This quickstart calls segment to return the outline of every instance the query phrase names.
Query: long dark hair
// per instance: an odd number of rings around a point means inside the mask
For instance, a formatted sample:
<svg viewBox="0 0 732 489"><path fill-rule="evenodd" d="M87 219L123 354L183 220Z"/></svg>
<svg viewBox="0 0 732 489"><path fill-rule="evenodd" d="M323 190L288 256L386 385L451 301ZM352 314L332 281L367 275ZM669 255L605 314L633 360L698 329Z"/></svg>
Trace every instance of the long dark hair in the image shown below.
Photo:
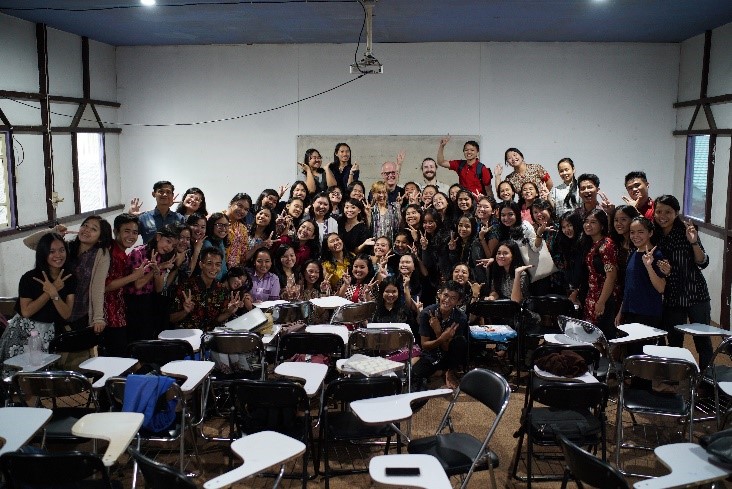
<svg viewBox="0 0 732 489"><path fill-rule="evenodd" d="M292 250L295 251L293 247L287 244L282 244L274 251L273 263L273 267L282 288L287 285L287 277L281 262L281 259L288 250ZM292 269L297 283L301 277L302 278L300 269L296 262Z"/></svg>
<svg viewBox="0 0 732 489"><path fill-rule="evenodd" d="M164 227L156 231L156 233L150 241L146 245L146 256L149 260L152 256L152 251L157 249L159 237L165 237L177 240L179 236L175 225L165 225ZM172 251L164 255L160 255L160 261L167 261L175 255L176 251L175 246Z"/></svg>
<svg viewBox="0 0 732 489"><path fill-rule="evenodd" d="M513 240L507 240L500 242L496 248L496 252L502 245L508 247L512 255L512 259L508 272L501 265L500 267L496 261L491 265L492 269L491 275L494 285L495 290L499 290L499 286L505 279L506 276L514 277L516 268L525 265L518 243Z"/></svg>
<svg viewBox="0 0 732 489"><path fill-rule="evenodd" d="M51 250L51 246L54 241L60 241L63 245L67 255L65 265L68 263L70 256L69 245L60 234L53 232L42 236L36 246L35 255L35 270L46 273L50 277L50 267L48 263L48 259Z"/></svg>
<svg viewBox="0 0 732 489"><path fill-rule="evenodd" d="M222 239L218 238L214 233L215 225L218 220L225 217L228 223L229 219L226 215L221 212L215 212L208 217L206 228L206 238L213 244L217 246L223 241L224 246L229 246L229 241L228 234Z"/></svg>
<svg viewBox="0 0 732 489"><path fill-rule="evenodd" d="M184 194L179 205L177 207L175 211L185 216L186 214L186 208L184 204L185 199L187 195L194 194L200 194L201 198L201 202L199 207L196 212L204 215L208 214L205 195L201 189L197 187L192 187L187 189Z"/></svg>
<svg viewBox="0 0 732 489"><path fill-rule="evenodd" d="M578 186L578 182L575 174L573 173L572 181L569 187L568 192L564 199L564 203L565 207L572 208L576 208L579 204L577 193ZM557 168L562 163L568 163L574 171L575 167L573 160L568 157L566 157L559 160L557 164Z"/></svg>
<svg viewBox="0 0 732 489"><path fill-rule="evenodd" d="M106 253L114 240L111 225L102 217L98 215L91 215L84 219L81 224L82 226L91 220L97 220L100 228L100 234L96 244L93 247L97 249L101 249L103 253ZM70 254L66 261L76 261L81 243L77 234L76 238L71 241L68 246L68 250Z"/></svg>
<svg viewBox="0 0 732 489"><path fill-rule="evenodd" d="M404 301L404 292L401 286L400 281L397 276L390 276L381 281L377 289L378 293L376 295L375 299L377 306L374 317L383 316L390 313L386 309L383 297L384 290L390 285L396 287L397 291L397 298L394 307L403 307Z"/></svg>
<svg viewBox="0 0 732 489"><path fill-rule="evenodd" d="M566 211L559 219L558 247L563 257L567 260L578 251L583 229L583 221L579 214L578 214L573 211ZM564 234L561 230L561 225L562 221L567 221L573 229L575 235L571 239Z"/></svg>
<svg viewBox="0 0 732 489"><path fill-rule="evenodd" d="M503 241L512 240L519 241L524 238L524 234L522 225L521 208L518 203L511 201L503 201L498 206L498 220L499 218L498 233L499 241ZM509 227L504 224L501 219L501 211L506 208L512 210L516 218L516 222L513 226Z"/></svg>

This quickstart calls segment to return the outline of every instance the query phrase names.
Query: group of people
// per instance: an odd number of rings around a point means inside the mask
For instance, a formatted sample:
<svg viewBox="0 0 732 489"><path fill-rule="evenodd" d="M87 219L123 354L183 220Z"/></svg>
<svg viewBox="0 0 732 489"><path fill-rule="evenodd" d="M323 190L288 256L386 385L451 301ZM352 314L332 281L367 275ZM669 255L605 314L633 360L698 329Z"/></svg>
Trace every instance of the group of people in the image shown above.
<svg viewBox="0 0 732 489"><path fill-rule="evenodd" d="M710 297L701 271L709 262L694 224L680 220L680 202L670 194L651 199L646 173L632 170L624 177L628 194L617 207L600 191L600 179L592 173L578 174L570 157L557 162L558 185L543 165L526 163L519 149L507 148L503 162L492 169L480 162L478 142L465 141L462 159L448 160L444 154L450 137L440 139L436 157L421 162L423 181L398 183L405 153L381 165L381 179L368 188L359 179L359 167L346 143L338 143L327 166L318 150L308 149L299 165L303 178L277 189L265 189L254 199L247 193L236 193L221 212L207 209L205 193L199 187L188 188L178 200L172 182L160 181L153 185L154 210L142 211L142 201L134 198L128 211L116 217L112 225L98 215L86 218L76 234L61 226L34 234L24 241L37 252L35 267L20 278L17 312L0 341L0 356L7 357L20 351L31 330L39 330L45 344L62 330L90 327L102 335L102 354L123 355L128 342L153 338L163 329L190 327L209 330L269 299L305 300L335 294L356 302L376 300L375 322L409 322L422 348L422 356L414 367L414 375L424 378L437 370L445 371L447 385L456 385L455 367L464 363L467 345L467 304L477 300L509 299L520 302L528 296L554 293L568 296L580 308L582 317L598 326L611 339L619 323L636 322L668 329L671 345L679 345L683 338L672 327L688 321L710 323ZM701 365L707 365L712 353L708 339L695 337ZM440 167L457 173L458 183L448 186L436 178Z"/></svg>

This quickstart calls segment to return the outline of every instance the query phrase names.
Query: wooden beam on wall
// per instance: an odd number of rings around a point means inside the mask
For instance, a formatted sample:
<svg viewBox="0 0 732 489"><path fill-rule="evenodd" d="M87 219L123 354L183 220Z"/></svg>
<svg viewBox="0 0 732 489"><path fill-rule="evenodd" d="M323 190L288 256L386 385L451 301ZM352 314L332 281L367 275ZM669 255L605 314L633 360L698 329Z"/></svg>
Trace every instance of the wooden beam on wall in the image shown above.
<svg viewBox="0 0 732 489"><path fill-rule="evenodd" d="M47 29L46 25L38 23L36 27L37 53L39 84L39 92L42 96L41 103L41 121L43 128L43 151L45 175L45 189L47 217L49 221L54 221L56 216L55 208L52 204L53 176L52 149L52 137L50 129L50 101L48 95L49 90L48 67L48 46Z"/></svg>
<svg viewBox="0 0 732 489"><path fill-rule="evenodd" d="M724 240L725 244L724 248L722 278L720 324L722 328L730 330L730 317L731 311L730 296L732 292L732 234L729 233L732 229L732 199L727 198L727 204L725 224L728 234ZM728 189L732 189L732 172L728 172ZM731 146L728 163L728 166L732 166L732 148Z"/></svg>
<svg viewBox="0 0 732 489"><path fill-rule="evenodd" d="M91 103L96 105L117 108L121 107L121 103L110 101L65 96L53 95L49 95L50 102L61 103L72 103L76 104L81 103ZM0 90L0 97L10 99L40 101L46 97L39 93L4 90Z"/></svg>
<svg viewBox="0 0 732 489"><path fill-rule="evenodd" d="M672 107L677 108L690 107L704 104L709 105L721 104L726 103L732 102L732 94L725 94L723 95L708 97L700 98L695 100L691 100L674 103Z"/></svg>

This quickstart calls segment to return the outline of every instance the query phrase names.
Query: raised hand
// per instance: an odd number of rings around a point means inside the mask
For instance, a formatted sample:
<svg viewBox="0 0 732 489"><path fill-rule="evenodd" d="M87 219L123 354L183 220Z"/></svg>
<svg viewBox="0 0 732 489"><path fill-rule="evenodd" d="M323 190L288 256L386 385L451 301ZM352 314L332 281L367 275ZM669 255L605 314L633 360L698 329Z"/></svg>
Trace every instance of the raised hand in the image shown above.
<svg viewBox="0 0 732 489"><path fill-rule="evenodd" d="M424 306L423 302L420 301L422 300L419 300L415 302L415 305L417 310L417 314L421 313L422 309L423 311Z"/></svg>
<svg viewBox="0 0 732 489"><path fill-rule="evenodd" d="M281 198L290 187L290 185L288 182L287 184L281 185L278 188L278 193Z"/></svg>
<svg viewBox="0 0 732 489"><path fill-rule="evenodd" d="M628 205L630 205L634 207L637 207L638 201L636 200L631 199L629 196L621 196L622 200Z"/></svg>
<svg viewBox="0 0 732 489"><path fill-rule="evenodd" d="M686 228L685 232L687 240L692 244L698 243L698 231L692 221L689 220L684 223Z"/></svg>
<svg viewBox="0 0 732 489"><path fill-rule="evenodd" d="M400 206L401 206L404 199L404 195L401 193L399 193L396 198L396 203Z"/></svg>
<svg viewBox="0 0 732 489"><path fill-rule="evenodd" d="M448 242L448 246L449 250L453 251L456 250L457 246L457 237L455 233L451 231L451 237L449 241Z"/></svg>
<svg viewBox="0 0 732 489"><path fill-rule="evenodd" d="M375 240L372 236L371 238L367 238L362 244L364 246L374 246L375 244Z"/></svg>
<svg viewBox="0 0 732 489"><path fill-rule="evenodd" d="M448 134L440 139L439 145L442 147L445 147L451 139L451 136Z"/></svg>
<svg viewBox="0 0 732 489"><path fill-rule="evenodd" d="M411 234L413 242L418 240L419 235L419 230L410 225L408 225L407 228Z"/></svg>
<svg viewBox="0 0 732 489"><path fill-rule="evenodd" d="M358 162L353 162L352 164L351 173L355 178L355 172L359 171L359 166Z"/></svg>
<svg viewBox="0 0 732 489"><path fill-rule="evenodd" d="M474 297L479 297L480 295L482 284L477 282L468 282L469 285L471 289L472 295Z"/></svg>
<svg viewBox="0 0 732 489"><path fill-rule="evenodd" d="M138 216L142 213L141 208L143 203L139 198L135 197L136 198L131 199L130 206L128 212L133 215Z"/></svg>
<svg viewBox="0 0 732 489"><path fill-rule="evenodd" d="M607 195L603 192L599 190L598 195L601 199L600 203L600 207L610 216L614 212L615 206L609 199Z"/></svg>
<svg viewBox="0 0 732 489"><path fill-rule="evenodd" d="M274 232L272 231L267 239L262 242L263 246L267 248L271 248L273 244L273 234Z"/></svg>
<svg viewBox="0 0 732 489"><path fill-rule="evenodd" d="M499 164L497 164L494 169L495 178L496 178L500 183L503 170L503 165Z"/></svg>
<svg viewBox="0 0 732 489"><path fill-rule="evenodd" d="M140 265L139 267L133 269L132 274L133 278L135 281L143 277L145 273L149 270L150 264L150 260L145 259Z"/></svg>
<svg viewBox="0 0 732 489"><path fill-rule="evenodd" d="M399 171L405 158L406 154L405 150L403 149L401 150L400 150L396 157L396 162L398 172Z"/></svg>
<svg viewBox="0 0 732 489"><path fill-rule="evenodd" d="M190 314L193 310L195 306L195 305L192 298L192 293L189 289L186 295L186 291L183 291L183 300L184 298L182 305L184 311L188 314Z"/></svg>
<svg viewBox="0 0 732 489"><path fill-rule="evenodd" d="M527 269L533 268L533 265L523 265L525 266L520 266L515 269L515 277L518 278L520 277L523 272L529 270Z"/></svg>
<svg viewBox="0 0 732 489"><path fill-rule="evenodd" d="M240 296L240 291L231 291L228 305L227 309L232 313L244 305L242 300Z"/></svg>
<svg viewBox="0 0 732 489"><path fill-rule="evenodd" d="M43 292L47 294L51 298L57 297L59 295L57 289L54 285L54 283L50 281L45 271L42 271L43 280L33 276L33 280L39 283L43 286Z"/></svg>
<svg viewBox="0 0 732 489"><path fill-rule="evenodd" d="M64 277L63 274L65 269L61 269L57 278L54 280L53 285L56 289L57 291L63 289L65 281L73 275L69 274Z"/></svg>
<svg viewBox="0 0 732 489"><path fill-rule="evenodd" d="M352 280L352 278L350 274L346 272L346 273L343 274L342 278L343 284L347 286L351 284Z"/></svg>
<svg viewBox="0 0 732 489"><path fill-rule="evenodd" d="M642 260L645 266L648 268L652 266L654 259L654 258L653 254L656 249L656 246L649 250L647 245L646 247L646 251L642 256Z"/></svg>
<svg viewBox="0 0 732 489"><path fill-rule="evenodd" d="M666 276L670 275L672 268L672 267L669 261L665 259L658 261L657 265L660 271Z"/></svg>
<svg viewBox="0 0 732 489"><path fill-rule="evenodd" d="M420 232L420 244L423 250L427 250L429 243L429 242L424 232Z"/></svg>
<svg viewBox="0 0 732 489"><path fill-rule="evenodd" d="M180 194L178 193L173 196L173 198L172 202L175 203L180 203L181 201L179 199Z"/></svg>
<svg viewBox="0 0 732 489"><path fill-rule="evenodd" d="M428 322L433 331L437 334L441 333L440 332L440 323L438 318L437 317L437 311L435 310L428 313L429 317Z"/></svg>
<svg viewBox="0 0 732 489"><path fill-rule="evenodd" d="M544 200L547 200L549 195L549 190L545 182L541 181L539 184L539 197Z"/></svg>
<svg viewBox="0 0 732 489"><path fill-rule="evenodd" d="M487 268L495 261L494 258L483 258L485 259L480 259L476 260L476 264L485 268Z"/></svg>
<svg viewBox="0 0 732 489"><path fill-rule="evenodd" d="M296 163L302 172L307 174L307 173L311 171L309 165L307 165L301 162L296 162Z"/></svg>

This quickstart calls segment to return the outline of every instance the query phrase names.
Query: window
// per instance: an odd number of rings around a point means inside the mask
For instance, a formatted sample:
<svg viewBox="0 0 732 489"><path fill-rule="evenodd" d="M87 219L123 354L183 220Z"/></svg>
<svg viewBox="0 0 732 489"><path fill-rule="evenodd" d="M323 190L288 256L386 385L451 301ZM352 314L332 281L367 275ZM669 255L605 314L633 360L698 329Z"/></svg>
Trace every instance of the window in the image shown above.
<svg viewBox="0 0 732 489"><path fill-rule="evenodd" d="M711 143L711 139L709 135L695 135L687 137L686 171L684 201L684 213L689 216L700 220L705 221L706 215L707 181L707 177L709 166L709 155Z"/></svg>
<svg viewBox="0 0 732 489"><path fill-rule="evenodd" d="M104 139L104 135L96 133L77 133L77 147L79 190L80 213L101 209L107 207Z"/></svg>
<svg viewBox="0 0 732 489"><path fill-rule="evenodd" d="M8 133L0 131L0 230L5 229L11 226L13 214L11 210L12 203L10 181L11 180L10 142Z"/></svg>

